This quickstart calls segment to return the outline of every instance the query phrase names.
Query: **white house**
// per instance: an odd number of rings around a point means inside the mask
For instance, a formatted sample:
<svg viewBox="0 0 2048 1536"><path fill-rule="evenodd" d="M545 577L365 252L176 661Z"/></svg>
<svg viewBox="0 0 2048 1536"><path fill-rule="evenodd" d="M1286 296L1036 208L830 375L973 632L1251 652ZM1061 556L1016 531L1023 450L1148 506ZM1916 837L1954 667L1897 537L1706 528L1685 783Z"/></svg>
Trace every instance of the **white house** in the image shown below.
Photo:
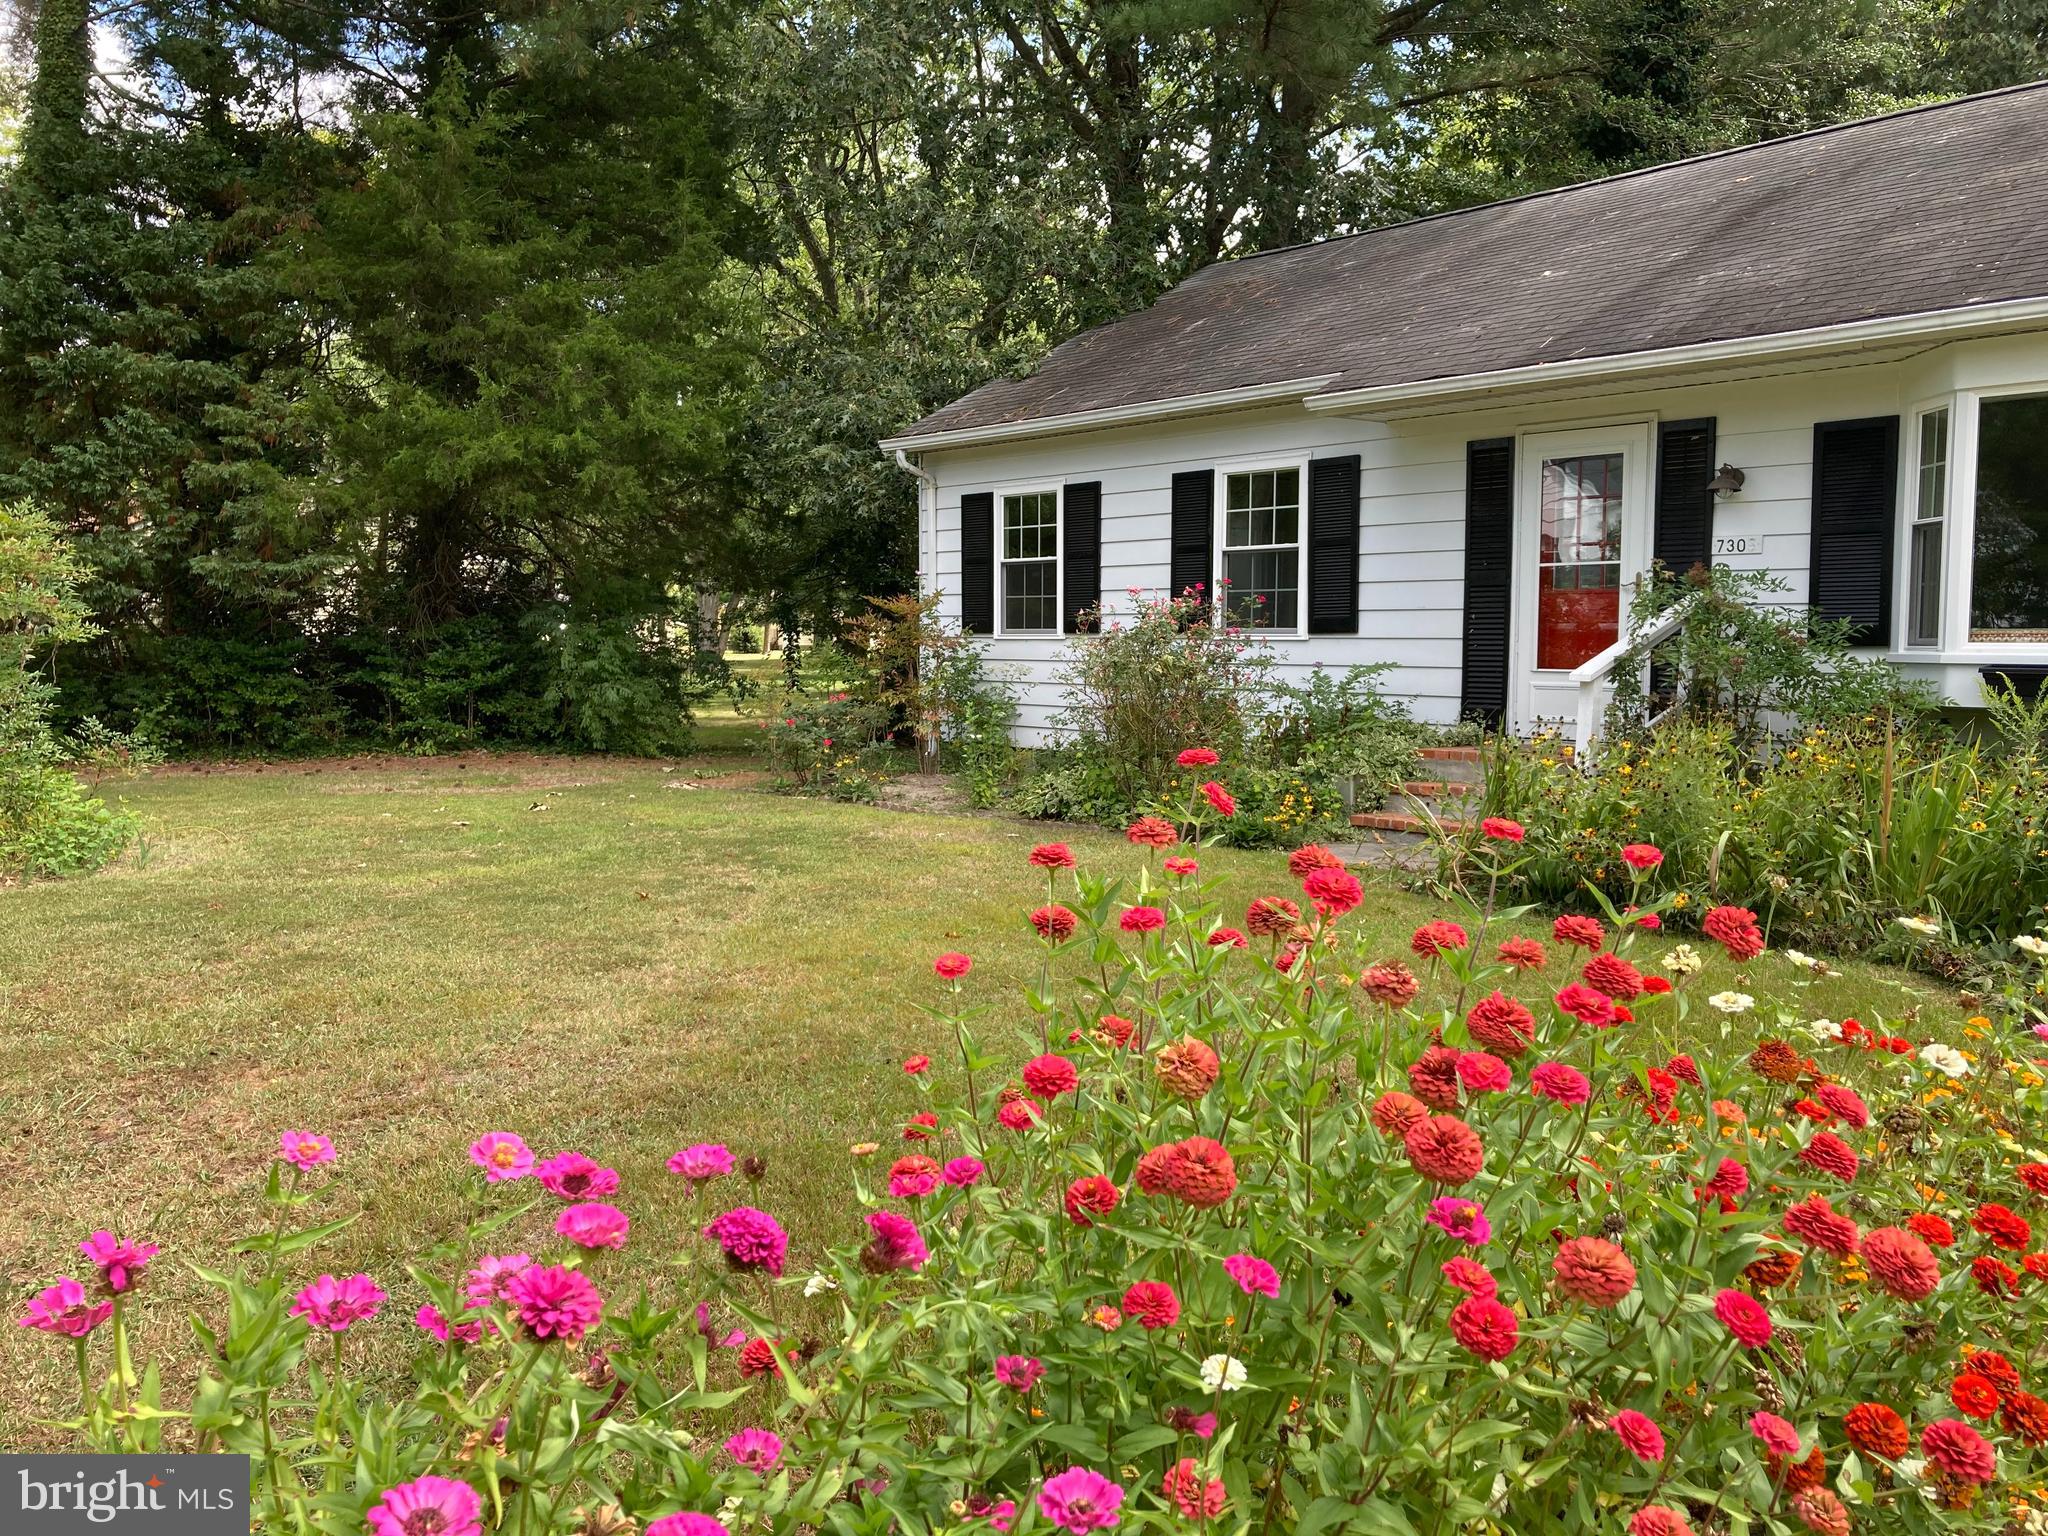
<svg viewBox="0 0 2048 1536"><path fill-rule="evenodd" d="M1052 667L1083 611L1129 612L1132 591L1225 590L1231 619L1261 627L1288 670L1387 661L1390 685L1427 721L1475 717L1517 731L1573 714L1572 672L1616 640L1627 586L1655 560L1680 572L1703 560L1776 573L1794 602L1857 621L1871 648L1968 706L1986 673L2048 677L2048 82L1963 99L1208 267L1146 309L1066 341L1030 376L991 382L882 443L920 477L919 569L944 606L1027 680L1019 732L1037 740L1056 706Z"/></svg>

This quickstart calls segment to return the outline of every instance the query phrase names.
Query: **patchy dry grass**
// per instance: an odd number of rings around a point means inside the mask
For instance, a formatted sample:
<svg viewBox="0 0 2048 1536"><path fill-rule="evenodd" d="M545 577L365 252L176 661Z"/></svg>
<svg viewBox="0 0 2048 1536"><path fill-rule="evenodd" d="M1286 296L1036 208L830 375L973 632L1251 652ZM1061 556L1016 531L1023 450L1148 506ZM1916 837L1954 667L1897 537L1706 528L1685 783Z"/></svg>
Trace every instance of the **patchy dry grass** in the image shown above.
<svg viewBox="0 0 2048 1536"><path fill-rule="evenodd" d="M192 1366L181 1301L200 1295L179 1261L209 1262L260 1220L257 1194L280 1129L303 1126L331 1134L343 1153L326 1216L361 1210L361 1220L316 1255L322 1269L370 1268L391 1287L390 1348L410 1346L404 1256L460 1227L470 1138L487 1127L520 1131L542 1155L576 1147L620 1168L638 1249L672 1246L688 1204L662 1165L680 1143L715 1138L771 1160L761 1201L786 1219L798 1254L847 1235L847 1144L891 1137L914 1098L895 1066L905 1054L947 1047L915 1004L932 996L929 957L956 946L977 956L973 993L996 1006L988 1037L1026 1016L1016 991L1033 963L1022 911L1042 889L1022 860L1044 829L995 818L912 815L749 793L743 763L708 758L677 766L519 756L167 772L126 792L148 826L145 854L93 879L0 891L0 1180L9 1191L0 1220L10 1319L33 1287L77 1266L76 1240L102 1224L164 1242L145 1339L182 1377ZM9 1326L0 1331L0 1444L47 1444L32 1422L67 1412L69 1352ZM1881 1013L1946 999L1917 981L1854 966L1808 994L1815 1014ZM1232 904L1290 886L1274 855L1206 853ZM1429 904L1375 887L1367 917L1393 954ZM1066 831L1085 861L1126 860L1128 851L1107 835Z"/></svg>

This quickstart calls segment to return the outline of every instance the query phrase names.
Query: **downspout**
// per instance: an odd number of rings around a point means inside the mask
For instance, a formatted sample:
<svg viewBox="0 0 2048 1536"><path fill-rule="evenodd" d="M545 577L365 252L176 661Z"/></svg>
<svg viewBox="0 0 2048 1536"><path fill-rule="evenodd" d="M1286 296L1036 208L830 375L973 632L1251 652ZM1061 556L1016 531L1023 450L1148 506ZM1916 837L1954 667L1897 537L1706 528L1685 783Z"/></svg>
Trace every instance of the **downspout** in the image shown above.
<svg viewBox="0 0 2048 1536"><path fill-rule="evenodd" d="M936 507L938 488L935 476L910 459L905 449L896 448L894 455L898 467L918 480L918 518L917 522L919 567L916 573L918 596L922 599L929 589L928 572L924 566L927 547L935 567L937 555ZM939 742L935 731L927 732L920 720L919 735L921 765L926 772L936 772L938 767ZM931 508L930 545L925 542L927 501ZM922 669L923 659L920 655L919 662Z"/></svg>

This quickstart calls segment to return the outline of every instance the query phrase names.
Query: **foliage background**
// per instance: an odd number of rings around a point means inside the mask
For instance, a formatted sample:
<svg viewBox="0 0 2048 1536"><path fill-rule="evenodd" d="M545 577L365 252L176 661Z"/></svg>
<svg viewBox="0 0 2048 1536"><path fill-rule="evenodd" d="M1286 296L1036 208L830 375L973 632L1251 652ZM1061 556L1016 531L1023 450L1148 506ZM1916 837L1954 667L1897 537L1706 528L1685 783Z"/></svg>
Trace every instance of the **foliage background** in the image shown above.
<svg viewBox="0 0 2048 1536"><path fill-rule="evenodd" d="M836 635L866 595L914 588L913 483L873 449L878 436L1221 259L2044 73L2041 0L1571 0L1048 0L1042 3L522 0L485 12L427 0L38 0L15 7L0 84L0 494L47 504L85 565L95 636L63 670L60 714L146 729L172 748L207 752L304 749L359 739L434 751L481 740L664 751L681 743L690 705L720 684L719 626L759 620Z"/></svg>

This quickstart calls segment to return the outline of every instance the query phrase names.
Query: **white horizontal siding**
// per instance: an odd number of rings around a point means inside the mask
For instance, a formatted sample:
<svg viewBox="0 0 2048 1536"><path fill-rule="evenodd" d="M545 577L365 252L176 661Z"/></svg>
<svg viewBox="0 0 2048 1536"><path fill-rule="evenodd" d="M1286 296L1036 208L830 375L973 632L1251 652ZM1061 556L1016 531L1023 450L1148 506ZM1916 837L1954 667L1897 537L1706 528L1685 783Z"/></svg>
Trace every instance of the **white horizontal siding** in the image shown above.
<svg viewBox="0 0 2048 1536"><path fill-rule="evenodd" d="M1618 394L1591 389L1579 403L1558 400L1382 422L1310 414L1293 406L925 455L938 481L935 536L920 543L924 580L943 593L942 614L958 620L960 497L966 492L1094 480L1102 484L1102 591L1111 618L1132 612L1131 590L1159 597L1168 582L1169 494L1173 473L1239 459L1361 455L1359 635L1275 640L1271 645L1281 677L1300 681L1314 669L1389 662L1388 688L1424 720L1451 722L1458 714L1461 683L1465 452L1469 440L1577 425L1715 417L1717 459L1745 470L1745 488L1716 509L1716 538L1760 541L1759 549L1716 557L1728 566L1772 572L1787 588L1775 601L1803 605L1808 593L1811 456L1815 422L1903 412L1922 394L1933 369L1955 370L1970 347L2003 343L1959 343L1939 356ZM1014 676L1020 689L1019 731L1025 741L1044 739L1061 701L1053 679L1064 645L1056 638L993 639L990 658ZM2031 354L2048 377L2048 341L2035 339Z"/></svg>

